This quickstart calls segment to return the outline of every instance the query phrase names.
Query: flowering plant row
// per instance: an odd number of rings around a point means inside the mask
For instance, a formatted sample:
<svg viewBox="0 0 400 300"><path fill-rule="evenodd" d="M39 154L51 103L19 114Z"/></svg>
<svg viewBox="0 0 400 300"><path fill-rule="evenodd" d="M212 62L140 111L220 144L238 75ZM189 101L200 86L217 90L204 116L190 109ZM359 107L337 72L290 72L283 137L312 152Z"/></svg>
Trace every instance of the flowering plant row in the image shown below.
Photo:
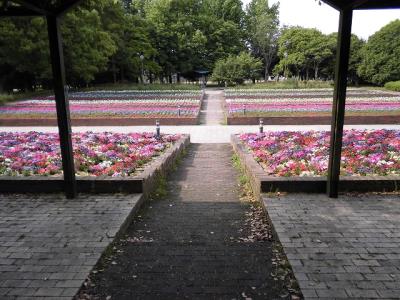
<svg viewBox="0 0 400 300"><path fill-rule="evenodd" d="M294 113L310 112L319 113L330 112L332 108L332 95L321 93L319 96L313 92L309 92L305 91L280 93L279 97L276 95L270 94L264 91L264 93L252 94L237 94L231 93L226 95L226 106L229 115L239 115L247 113L252 113L260 116L277 113L287 112ZM357 93L349 93L346 102L346 111L351 112L376 112L380 113L385 112L396 112L400 114L400 94L389 94L384 92L379 95L380 91L369 91L357 90Z"/></svg>
<svg viewBox="0 0 400 300"><path fill-rule="evenodd" d="M258 96L262 95L266 96L271 95L320 95L333 96L333 89L325 88L320 89L270 89L266 90L258 89L226 89L224 94L228 97L243 96L255 95ZM373 90L369 90L357 88L347 88L347 95L355 94L378 95L394 96L398 96L400 94L395 92L389 91Z"/></svg>
<svg viewBox="0 0 400 300"><path fill-rule="evenodd" d="M143 91L118 92L102 91L97 92L73 93L69 95L70 103L70 109L72 117L84 118L89 117L148 117L179 116L195 117L199 114L202 96L200 91L185 91L179 92L175 91L158 93ZM39 97L6 105L0 107L0 118L55 118L56 110L54 95L47 97Z"/></svg>
<svg viewBox="0 0 400 300"><path fill-rule="evenodd" d="M280 132L269 132L261 134L245 134L239 135L239 139L247 145L256 160L263 168L268 175L279 177L304 176L327 176L330 133L322 131L292 132L282 131ZM375 176L400 175L400 130L348 130L344 132L341 169L341 175L352 176Z"/></svg>
<svg viewBox="0 0 400 300"><path fill-rule="evenodd" d="M173 143L179 139L181 135L161 135L160 139L155 138L153 133L132 133L126 134L105 132L101 133L86 132L82 133L76 133L72 135L76 171L78 176L95 176L106 175L116 177L133 176L139 168L150 161L161 153ZM6 176L61 175L62 169L59 139L58 134L51 133L29 132L22 133L10 132L0 132L0 175Z"/></svg>

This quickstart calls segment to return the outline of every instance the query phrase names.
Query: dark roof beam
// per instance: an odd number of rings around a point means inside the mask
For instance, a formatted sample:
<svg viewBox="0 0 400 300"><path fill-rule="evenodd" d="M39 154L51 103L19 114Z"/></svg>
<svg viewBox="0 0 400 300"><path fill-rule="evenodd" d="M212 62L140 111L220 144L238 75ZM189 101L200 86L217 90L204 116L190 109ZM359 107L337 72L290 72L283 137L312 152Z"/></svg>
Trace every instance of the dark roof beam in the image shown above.
<svg viewBox="0 0 400 300"><path fill-rule="evenodd" d="M361 6L368 2L370 0L359 0L357 1L357 0L350 3L351 4L346 5L346 9L356 9Z"/></svg>
<svg viewBox="0 0 400 300"><path fill-rule="evenodd" d="M366 3L365 3L354 8L354 9L359 10L381 9L400 9L400 0L384 1L380 0L382 1L366 1Z"/></svg>
<svg viewBox="0 0 400 300"><path fill-rule="evenodd" d="M343 6L338 1L332 0L321 0L337 10L339 10L339 11L343 9Z"/></svg>
<svg viewBox="0 0 400 300"><path fill-rule="evenodd" d="M17 3L26 8L41 15L54 15L54 13L50 11L38 6L34 4L29 1L21 0L13 0L13 2Z"/></svg>
<svg viewBox="0 0 400 300"><path fill-rule="evenodd" d="M13 17L13 16L17 17L36 16L41 16L43 15L39 13L25 8L23 7L15 7L11 6L4 10L0 10L0 17Z"/></svg>
<svg viewBox="0 0 400 300"><path fill-rule="evenodd" d="M80 0L72 0L70 1L62 4L57 8L56 13L58 15L62 15L66 13L70 10L74 8L76 6L82 1Z"/></svg>

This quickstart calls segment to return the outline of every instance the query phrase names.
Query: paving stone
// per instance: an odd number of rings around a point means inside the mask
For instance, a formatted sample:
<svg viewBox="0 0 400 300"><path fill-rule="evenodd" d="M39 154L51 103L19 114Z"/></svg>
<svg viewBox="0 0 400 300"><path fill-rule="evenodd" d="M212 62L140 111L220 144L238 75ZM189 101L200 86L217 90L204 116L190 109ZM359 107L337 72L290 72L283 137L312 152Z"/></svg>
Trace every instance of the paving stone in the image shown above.
<svg viewBox="0 0 400 300"><path fill-rule="evenodd" d="M325 297L337 298L342 297L362 299L390 298L399 299L400 291L400 260L398 252L400 248L400 241L398 231L400 227L400 194L378 195L369 194L352 196L340 195L339 199L330 199L324 195L290 194L274 198L264 195L263 200L274 226L279 229L278 234L289 260L294 262L293 268L296 278L300 273L302 278L299 282L301 289L309 291L313 284L317 286L310 291L316 291L318 295L303 293L306 299ZM294 236L297 243L305 245L293 251L292 245ZM317 247L322 243L328 247ZM297 263L300 259L302 264Z"/></svg>
<svg viewBox="0 0 400 300"><path fill-rule="evenodd" d="M77 291L103 251L110 242L106 232L116 231L123 223L141 195L81 195L75 200L68 200L61 194L43 195L0 194L0 254L0 287L0 298L6 295L12 297L27 297L33 299L52 297L58 298L64 292L66 296L72 297L75 293L71 289ZM88 241L93 241L93 247L88 245Z"/></svg>
<svg viewBox="0 0 400 300"><path fill-rule="evenodd" d="M97 268L103 268L103 272L90 275L95 286L82 291L102 299L109 295L114 299L240 299L248 297L254 299L280 299L281 294L287 294L286 299L290 298L281 280L275 281L272 276L273 241L240 242L240 238L249 236L250 228L246 223L246 214L250 208L249 203L240 200L238 188L238 173L232 166L232 147L228 144L192 144L178 169L168 178L167 185L168 194L165 198L147 203L131 224L121 242L115 246L119 251L111 259L114 263L101 263ZM137 242L125 242L136 237Z"/></svg>

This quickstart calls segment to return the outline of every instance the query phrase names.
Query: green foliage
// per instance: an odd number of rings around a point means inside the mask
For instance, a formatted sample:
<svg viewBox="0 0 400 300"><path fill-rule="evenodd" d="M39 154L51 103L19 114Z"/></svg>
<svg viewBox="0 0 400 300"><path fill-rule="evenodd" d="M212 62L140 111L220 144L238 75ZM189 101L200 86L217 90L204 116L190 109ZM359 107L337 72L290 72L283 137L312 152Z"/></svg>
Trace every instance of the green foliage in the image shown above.
<svg viewBox="0 0 400 300"><path fill-rule="evenodd" d="M400 92L400 81L394 81L390 82L387 82L384 86L385 88L389 90L396 91Z"/></svg>
<svg viewBox="0 0 400 300"><path fill-rule="evenodd" d="M370 37L362 52L362 61L358 69L358 74L371 83L382 85L386 82L398 80L400 79L400 20L395 20L387 25Z"/></svg>
<svg viewBox="0 0 400 300"><path fill-rule="evenodd" d="M81 89L85 91L98 90L199 90L201 85L185 84L131 84L133 83L114 84L108 83L110 84L104 84L94 85L88 88Z"/></svg>
<svg viewBox="0 0 400 300"><path fill-rule="evenodd" d="M284 30L278 41L279 48L278 55L280 59L279 63L274 70L275 73L283 73L286 78L291 75L308 80L311 76L310 72L313 71L313 78L318 79L321 66L322 63L332 57L332 42L330 38L316 29L312 29L299 27L291 27Z"/></svg>
<svg viewBox="0 0 400 300"><path fill-rule="evenodd" d="M262 68L262 63L260 60L253 57L247 52L243 52L236 56L230 56L226 59L222 59L216 62L215 67L213 71L212 80L216 81L220 84L224 83L226 85L239 84L243 83L246 79L250 79L254 81L260 77L260 71Z"/></svg>
<svg viewBox="0 0 400 300"><path fill-rule="evenodd" d="M67 14L64 20L62 28L65 52L65 57L66 73L69 83L75 86L86 85L94 79L96 74L106 69L109 57L115 53L117 49L114 41L110 33L102 29L102 23L99 10L94 9L90 10L80 9L71 13Z"/></svg>
<svg viewBox="0 0 400 300"><path fill-rule="evenodd" d="M305 85L298 80L317 79L333 80L337 42L337 34L323 35L319 30L296 27L279 29L279 4L270 6L267 0L251 0L244 12L241 0L86 0L63 17L62 29L67 84L77 88L87 87L97 84L118 83L143 84L145 80L149 82L172 83L173 75L177 75L178 83L181 75L192 81L196 80L196 70L214 70L213 78L220 83L237 84L247 79L255 80L259 78L263 69L265 79L272 71L286 77L294 76L297 80L291 83L276 83L277 86ZM15 89L24 92L51 88L52 78L49 55L46 18L28 17L24 18L0 18L0 92L10 93ZM348 78L353 83L357 84L364 79L376 85L400 79L400 19L386 26L370 38L367 44L356 36L352 36ZM256 59L244 54L248 50Z"/></svg>
<svg viewBox="0 0 400 300"><path fill-rule="evenodd" d="M14 99L12 95L4 94L0 94L0 105L2 105L13 100Z"/></svg>
<svg viewBox="0 0 400 300"><path fill-rule="evenodd" d="M322 88L333 88L333 81L328 81L312 80L304 81L293 79L288 80L278 81L274 81L262 83L251 84L241 85L237 86L238 89L301 89Z"/></svg>
<svg viewBox="0 0 400 300"><path fill-rule="evenodd" d="M269 7L268 0L252 0L247 7L246 26L248 41L253 54L257 57L263 58L265 71L264 75L266 81L269 75L269 70L273 60L277 54L277 50L279 33L279 3Z"/></svg>

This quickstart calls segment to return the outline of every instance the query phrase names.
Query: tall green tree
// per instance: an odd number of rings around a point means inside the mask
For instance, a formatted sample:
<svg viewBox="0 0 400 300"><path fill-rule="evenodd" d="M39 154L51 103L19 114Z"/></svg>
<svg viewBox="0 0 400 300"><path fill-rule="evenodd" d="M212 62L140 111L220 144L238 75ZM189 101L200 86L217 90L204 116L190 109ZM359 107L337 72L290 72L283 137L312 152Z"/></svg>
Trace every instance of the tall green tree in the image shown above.
<svg viewBox="0 0 400 300"><path fill-rule="evenodd" d="M5 90L10 91L14 88L25 90L30 90L34 89L36 85L40 85L42 81L48 79L51 75L50 71L48 42L47 39L46 22L44 18L19 18L11 19L1 18L0 22L0 91Z"/></svg>
<svg viewBox="0 0 400 300"><path fill-rule="evenodd" d="M98 72L106 69L109 58L116 50L116 46L109 32L103 29L100 11L107 3L114 0L101 0L99 1L88 1L70 12L64 16L61 28L63 37L65 64L68 83L76 86L87 85L93 80ZM7 81L12 85L8 88L33 89L37 86L49 86L52 77L51 73L46 23L45 19L40 17L33 18L12 18L0 20L0 56L0 65L3 69L7 69L7 74L0 74L0 82L5 82L10 76L14 79ZM17 83L21 81L25 83L24 87Z"/></svg>
<svg viewBox="0 0 400 300"><path fill-rule="evenodd" d="M278 41L279 48L278 53L280 61L278 65L276 66L275 71L279 73L285 73L286 76L293 74L299 78L308 79L310 78L310 72L314 72L313 77L318 80L319 76L319 72L323 63L332 58L332 40L327 36L316 29L297 27L292 27L284 30Z"/></svg>
<svg viewBox="0 0 400 300"><path fill-rule="evenodd" d="M386 82L400 80L400 20L395 20L384 27L370 37L362 51L362 60L357 73L364 79L375 84L382 85Z"/></svg>
<svg viewBox="0 0 400 300"><path fill-rule="evenodd" d="M224 21L230 21L242 27L244 22L245 14L243 10L243 5L241 0L205 0L203 6L207 9L206 13L209 15L214 15L218 19Z"/></svg>
<svg viewBox="0 0 400 300"><path fill-rule="evenodd" d="M216 81L220 84L230 85L235 84L241 84L247 79L254 81L260 77L261 72L263 64L262 64L261 60L251 56L251 54L247 52L243 52L236 56L232 55L226 58L218 60L215 65L212 76L212 80Z"/></svg>
<svg viewBox="0 0 400 300"><path fill-rule="evenodd" d="M88 10L80 8L65 16L62 27L64 47L67 81L74 86L87 85L94 79L96 74L102 71L106 70L109 59L117 50L116 44L112 38L111 34L103 29L101 21L100 12L95 9Z"/></svg>
<svg viewBox="0 0 400 300"><path fill-rule="evenodd" d="M264 61L265 72L264 73L265 80L267 80L269 76L269 70L277 51L279 32L279 3L269 7L268 0L253 0L247 5L246 16L246 27L248 38L248 42L253 54L258 57L262 57Z"/></svg>

